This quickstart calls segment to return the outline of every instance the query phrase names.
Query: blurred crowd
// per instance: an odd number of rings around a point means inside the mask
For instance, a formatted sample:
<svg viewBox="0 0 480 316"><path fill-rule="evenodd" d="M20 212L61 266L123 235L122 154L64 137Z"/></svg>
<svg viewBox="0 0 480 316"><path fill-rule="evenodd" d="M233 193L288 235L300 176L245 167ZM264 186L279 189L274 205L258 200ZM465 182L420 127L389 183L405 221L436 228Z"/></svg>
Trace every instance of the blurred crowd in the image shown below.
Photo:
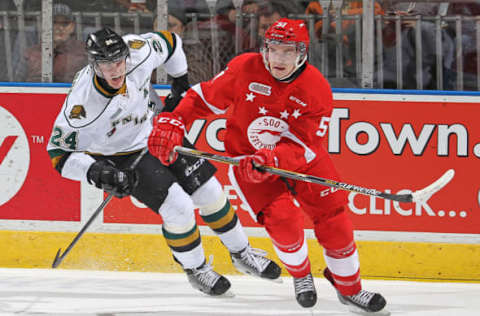
<svg viewBox="0 0 480 316"><path fill-rule="evenodd" d="M157 0L93 0L89 1L53 0L53 82L70 82L75 74L86 62L86 56L83 50L84 41L88 33L103 25L109 26L122 34L131 33L143 33L161 30L160 24L181 36L189 65L189 79L193 83L209 79L224 67L232 57L244 52L261 50L263 32L275 21L282 17L305 19L311 37L309 61L321 70L334 87L361 87L360 82L362 67L361 49L363 1L347 0L317 0L313 1L279 0L168 0L168 23L157 23ZM374 2L375 28L373 32L375 45L374 85L379 88L406 89L479 90L478 38L476 17L480 16L480 4L476 1L450 1L441 2L385 0ZM0 48L0 66L10 71L0 72L0 81L41 81L41 0L1 0L0 5Z"/></svg>

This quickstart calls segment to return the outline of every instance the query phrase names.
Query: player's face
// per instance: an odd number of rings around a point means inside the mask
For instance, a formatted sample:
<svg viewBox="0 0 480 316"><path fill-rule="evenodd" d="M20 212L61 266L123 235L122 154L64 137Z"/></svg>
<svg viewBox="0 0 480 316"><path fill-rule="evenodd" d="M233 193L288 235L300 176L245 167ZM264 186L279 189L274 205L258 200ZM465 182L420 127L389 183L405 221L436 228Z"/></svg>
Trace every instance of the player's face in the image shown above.
<svg viewBox="0 0 480 316"><path fill-rule="evenodd" d="M296 46L291 44L269 44L267 49L268 59L271 75L277 79L282 79L287 77L295 70L298 54Z"/></svg>
<svg viewBox="0 0 480 316"><path fill-rule="evenodd" d="M114 89L120 89L125 81L126 67L126 59L122 59L114 62L102 63L98 63L98 67L103 77L107 82L110 87Z"/></svg>

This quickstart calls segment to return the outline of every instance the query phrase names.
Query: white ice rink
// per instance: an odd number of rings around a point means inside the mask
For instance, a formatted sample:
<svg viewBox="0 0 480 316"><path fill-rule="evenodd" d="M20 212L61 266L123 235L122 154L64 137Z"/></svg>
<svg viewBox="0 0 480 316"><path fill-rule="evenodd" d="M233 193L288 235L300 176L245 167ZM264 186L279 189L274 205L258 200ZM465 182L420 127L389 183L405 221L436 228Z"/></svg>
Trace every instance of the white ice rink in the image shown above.
<svg viewBox="0 0 480 316"><path fill-rule="evenodd" d="M132 315L149 316L154 315L197 316L284 315L352 315L338 302L333 289L324 278L316 279L318 301L313 310L306 310L297 305L293 295L292 279L284 276L282 285L246 276L229 276L235 297L231 298L214 298L206 296L192 289L183 274L171 274L128 272L111 272L40 269L0 269L0 315L77 315L120 316ZM473 316L480 315L480 284L411 282L364 280L363 285L365 289L379 291L387 298L388 303L387 307L392 315L427 316Z"/></svg>

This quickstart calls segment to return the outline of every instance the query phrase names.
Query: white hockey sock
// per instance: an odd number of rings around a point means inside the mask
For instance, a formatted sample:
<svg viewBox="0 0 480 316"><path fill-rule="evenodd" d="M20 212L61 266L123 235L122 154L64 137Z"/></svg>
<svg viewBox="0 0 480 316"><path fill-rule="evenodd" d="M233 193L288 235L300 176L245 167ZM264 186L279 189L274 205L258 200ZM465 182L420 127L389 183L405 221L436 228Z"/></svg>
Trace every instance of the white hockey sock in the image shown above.
<svg viewBox="0 0 480 316"><path fill-rule="evenodd" d="M197 268L203 264L205 260L204 250L201 243L198 246L188 251L182 252L174 251L172 248L172 252L175 257L180 263L184 269L188 269Z"/></svg>

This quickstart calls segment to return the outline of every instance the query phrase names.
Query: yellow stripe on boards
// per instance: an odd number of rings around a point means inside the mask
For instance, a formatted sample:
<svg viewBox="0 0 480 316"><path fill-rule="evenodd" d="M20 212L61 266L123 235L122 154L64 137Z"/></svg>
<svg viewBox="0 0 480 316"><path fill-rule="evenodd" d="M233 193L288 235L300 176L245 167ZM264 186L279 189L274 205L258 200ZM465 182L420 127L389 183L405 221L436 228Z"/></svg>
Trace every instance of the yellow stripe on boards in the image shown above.
<svg viewBox="0 0 480 316"><path fill-rule="evenodd" d="M437 281L480 282L480 244L457 244L401 242L357 241L361 265L361 276L367 279L392 279ZM173 259L170 250L161 234L138 234L86 233L65 258L59 268L66 269L159 272L184 272ZM0 267L15 268L50 268L58 248L65 250L77 233L54 232L0 231ZM217 271L224 274L239 274L232 265L228 252L217 236L202 236L202 241L206 256L214 255L214 266ZM307 240L313 276L320 277L325 266L322 249L315 240ZM252 247L264 249L269 253L269 257L279 263L278 258L274 252L270 239L265 237L249 237ZM283 275L288 275L283 269Z"/></svg>

